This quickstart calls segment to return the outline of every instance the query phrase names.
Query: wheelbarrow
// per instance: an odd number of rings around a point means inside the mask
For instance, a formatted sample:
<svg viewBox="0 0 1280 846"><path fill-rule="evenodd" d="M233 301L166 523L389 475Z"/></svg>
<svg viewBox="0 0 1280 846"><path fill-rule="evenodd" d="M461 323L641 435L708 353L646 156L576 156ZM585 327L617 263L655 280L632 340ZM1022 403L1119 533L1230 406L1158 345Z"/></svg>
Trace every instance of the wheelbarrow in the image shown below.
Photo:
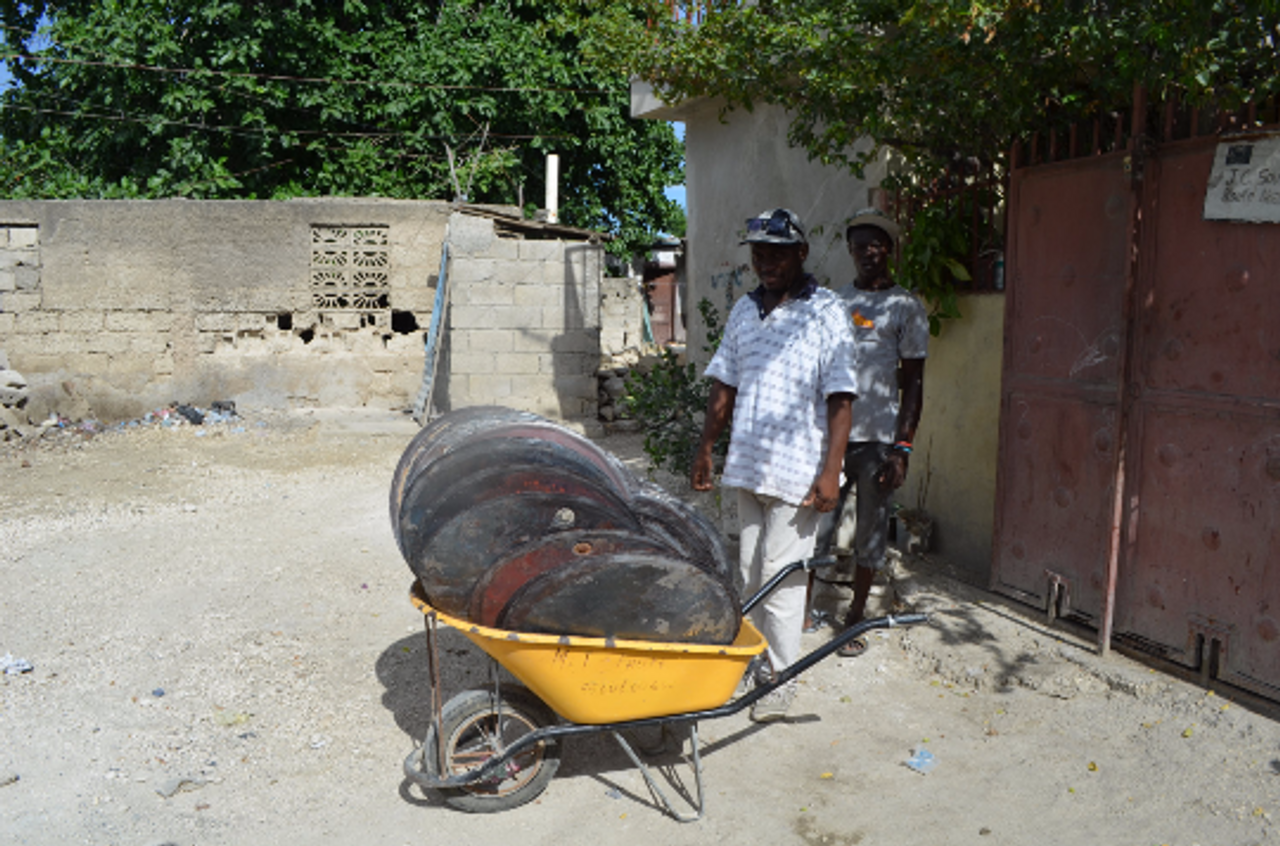
<svg viewBox="0 0 1280 846"><path fill-rule="evenodd" d="M476 625L433 608L415 581L410 599L425 615L433 717L423 743L406 758L403 771L411 781L441 794L447 806L472 813L491 813L518 807L538 797L548 786L559 766L560 742L572 736L609 732L630 758L665 811L683 823L703 817L704 799L697 721L733 715L790 681L867 631L927 623L925 614L892 615L865 620L809 653L765 683L734 699L736 689L752 661L768 647L764 637L745 616L736 639L728 646L521 633ZM688 725L695 790L687 813L674 806L623 732L659 727L665 737L676 724ZM443 703L437 627L440 622L458 630L491 658L492 687L464 691ZM794 572L834 565L834 557L789 563L742 606L744 615ZM496 667L500 665L524 685L503 685Z"/></svg>

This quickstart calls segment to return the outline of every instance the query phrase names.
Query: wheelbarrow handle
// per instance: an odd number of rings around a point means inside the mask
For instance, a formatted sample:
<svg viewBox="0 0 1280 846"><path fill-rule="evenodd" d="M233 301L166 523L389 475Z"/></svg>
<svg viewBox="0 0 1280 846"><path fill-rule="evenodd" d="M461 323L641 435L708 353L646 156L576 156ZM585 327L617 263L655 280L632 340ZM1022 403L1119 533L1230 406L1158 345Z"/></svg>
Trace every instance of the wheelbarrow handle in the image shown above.
<svg viewBox="0 0 1280 846"><path fill-rule="evenodd" d="M767 597L780 583L797 570L811 571L835 565L838 560L833 556L824 556L795 561L786 565L770 579L753 595L742 604L742 613L745 614Z"/></svg>

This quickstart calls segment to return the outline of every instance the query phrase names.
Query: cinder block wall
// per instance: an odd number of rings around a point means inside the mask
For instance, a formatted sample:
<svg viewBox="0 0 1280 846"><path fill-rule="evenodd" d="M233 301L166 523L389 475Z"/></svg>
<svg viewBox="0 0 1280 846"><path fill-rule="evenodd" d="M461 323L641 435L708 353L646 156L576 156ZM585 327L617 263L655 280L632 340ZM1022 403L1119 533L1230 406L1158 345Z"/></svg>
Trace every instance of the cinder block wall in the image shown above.
<svg viewBox="0 0 1280 846"><path fill-rule="evenodd" d="M0 347L32 386L32 409L107 420L127 418L175 400L199 405L224 398L261 406L320 405L405 405L421 377L423 336L429 319L449 205L442 202L325 199L282 202L200 201L0 201Z"/></svg>
<svg viewBox="0 0 1280 846"><path fill-rule="evenodd" d="M601 352L606 358L631 364L637 360L642 346L644 299L640 291L638 280L630 277L607 277L602 280L601 303Z"/></svg>
<svg viewBox="0 0 1280 846"><path fill-rule="evenodd" d="M440 410L483 404L497 404L568 420L596 420L597 384L595 374L600 362L600 289L603 267L603 249L599 244L577 241L501 237L490 219L455 213L450 220L449 315L445 345L448 377L434 401Z"/></svg>

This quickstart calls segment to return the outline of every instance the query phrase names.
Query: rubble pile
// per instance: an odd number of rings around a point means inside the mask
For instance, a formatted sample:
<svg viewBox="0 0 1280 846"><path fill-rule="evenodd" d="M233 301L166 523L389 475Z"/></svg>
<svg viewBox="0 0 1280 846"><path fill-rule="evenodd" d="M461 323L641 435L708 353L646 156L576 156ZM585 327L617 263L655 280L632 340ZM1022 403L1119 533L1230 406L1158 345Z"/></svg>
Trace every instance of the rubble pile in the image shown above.
<svg viewBox="0 0 1280 846"><path fill-rule="evenodd" d="M9 364L4 352L0 350L0 441L7 441L26 436L32 430L24 410L28 400L28 383L21 373L9 368Z"/></svg>
<svg viewBox="0 0 1280 846"><path fill-rule="evenodd" d="M617 356L597 370L596 375L598 386L598 417L603 422L606 432L638 432L641 427L640 421L635 418L626 404L633 380L646 378L656 364L662 360L661 353L650 352L645 354L634 354L625 357Z"/></svg>

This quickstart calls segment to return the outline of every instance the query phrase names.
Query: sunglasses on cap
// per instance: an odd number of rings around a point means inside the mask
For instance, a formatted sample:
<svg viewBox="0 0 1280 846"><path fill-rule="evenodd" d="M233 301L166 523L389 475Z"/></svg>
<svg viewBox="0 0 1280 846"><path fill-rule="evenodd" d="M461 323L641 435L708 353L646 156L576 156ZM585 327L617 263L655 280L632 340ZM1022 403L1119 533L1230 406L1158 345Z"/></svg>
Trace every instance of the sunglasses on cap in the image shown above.
<svg viewBox="0 0 1280 846"><path fill-rule="evenodd" d="M782 209L777 209L767 218L758 217L747 220L747 233L753 233L762 232L766 235L781 238L803 240L805 236L802 230L797 226L789 213Z"/></svg>

